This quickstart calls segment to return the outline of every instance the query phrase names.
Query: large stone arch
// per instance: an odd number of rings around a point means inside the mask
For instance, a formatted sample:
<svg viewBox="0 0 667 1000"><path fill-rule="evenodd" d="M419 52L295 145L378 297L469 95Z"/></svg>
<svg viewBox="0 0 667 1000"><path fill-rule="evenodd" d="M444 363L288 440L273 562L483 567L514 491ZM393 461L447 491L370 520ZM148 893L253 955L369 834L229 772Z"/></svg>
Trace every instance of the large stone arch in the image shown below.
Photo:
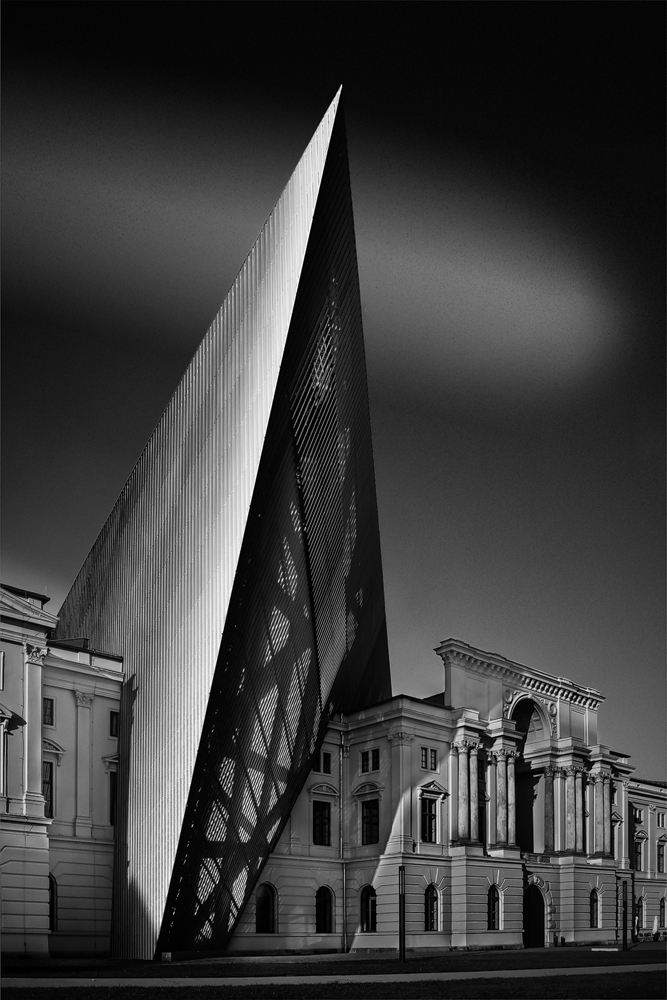
<svg viewBox="0 0 667 1000"><path fill-rule="evenodd" d="M549 715L544 705L529 693L521 693L512 704L508 718L515 723L517 732L521 734L521 740L518 745L519 755L516 767L516 833L517 843L522 850L531 853L541 853L545 850L544 821L544 803L545 789L542 765L538 768L531 761L531 748L542 746L551 740L551 727Z"/></svg>

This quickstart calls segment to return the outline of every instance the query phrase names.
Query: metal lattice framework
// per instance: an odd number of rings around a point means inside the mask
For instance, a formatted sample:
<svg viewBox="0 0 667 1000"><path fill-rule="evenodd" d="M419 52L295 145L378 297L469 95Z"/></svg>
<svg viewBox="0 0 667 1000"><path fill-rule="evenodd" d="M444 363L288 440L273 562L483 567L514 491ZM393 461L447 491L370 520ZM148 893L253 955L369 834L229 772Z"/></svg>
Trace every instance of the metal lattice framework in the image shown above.
<svg viewBox="0 0 667 1000"><path fill-rule="evenodd" d="M115 952L149 958L156 950L222 950L299 793L333 712L370 703L390 693L380 551L352 210L343 117L337 96L300 162L142 456L63 606L58 635L88 634L96 646L123 653L128 674L121 723L120 795L114 906Z"/></svg>

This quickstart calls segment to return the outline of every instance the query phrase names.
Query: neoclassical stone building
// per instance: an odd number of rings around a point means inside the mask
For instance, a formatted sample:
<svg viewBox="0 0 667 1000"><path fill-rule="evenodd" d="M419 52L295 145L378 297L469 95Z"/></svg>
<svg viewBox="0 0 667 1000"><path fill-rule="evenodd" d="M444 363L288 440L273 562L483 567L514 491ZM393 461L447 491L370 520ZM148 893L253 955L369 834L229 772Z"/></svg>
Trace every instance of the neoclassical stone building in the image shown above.
<svg viewBox="0 0 667 1000"><path fill-rule="evenodd" d="M108 953L110 949L116 779L120 693L123 679L121 659L86 647L85 642L55 643L49 637L58 619L45 610L46 596L4 585L0 589L0 877L3 953L28 955Z"/></svg>
<svg viewBox="0 0 667 1000"><path fill-rule="evenodd" d="M407 948L508 947L614 943L622 939L623 888L626 884L628 934L665 933L665 892L664 855L667 790L664 783L638 781L627 756L598 742L598 710L604 698L599 692L481 651L451 639L436 649L444 665L444 694L423 700L401 695L332 723L314 767L231 942L230 951L396 949L398 940L399 866L405 866Z"/></svg>

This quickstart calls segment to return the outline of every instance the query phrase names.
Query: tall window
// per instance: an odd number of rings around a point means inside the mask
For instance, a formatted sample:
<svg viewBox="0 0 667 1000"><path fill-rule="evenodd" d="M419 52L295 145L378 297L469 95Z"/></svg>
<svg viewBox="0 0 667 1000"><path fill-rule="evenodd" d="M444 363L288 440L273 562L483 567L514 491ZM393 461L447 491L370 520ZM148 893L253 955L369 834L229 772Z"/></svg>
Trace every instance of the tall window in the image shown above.
<svg viewBox="0 0 667 1000"><path fill-rule="evenodd" d="M361 895L361 928L362 932L376 932L376 894L375 889L368 885L363 888Z"/></svg>
<svg viewBox="0 0 667 1000"><path fill-rule="evenodd" d="M380 766L380 753L379 748L375 748L369 751L363 751L361 754L361 773L367 773L373 771L379 770Z"/></svg>
<svg viewBox="0 0 667 1000"><path fill-rule="evenodd" d="M426 889L425 894L425 931L438 931L438 893L435 886L432 882Z"/></svg>
<svg viewBox="0 0 667 1000"><path fill-rule="evenodd" d="M49 884L49 931L53 932L57 931L57 885L55 877L50 873L48 878Z"/></svg>
<svg viewBox="0 0 667 1000"><path fill-rule="evenodd" d="M332 752L322 751L318 756L312 769L314 772L330 774L332 773Z"/></svg>
<svg viewBox="0 0 667 1000"><path fill-rule="evenodd" d="M45 812L44 814L46 818L53 818L54 814L53 807L53 762L49 761L43 761L42 768L42 791L45 801Z"/></svg>
<svg viewBox="0 0 667 1000"><path fill-rule="evenodd" d="M116 820L117 792L117 772L114 770L110 770L109 775L109 822L111 826L115 826Z"/></svg>
<svg viewBox="0 0 667 1000"><path fill-rule="evenodd" d="M42 699L43 703L43 717L42 721L44 725L52 727L54 726L54 699L45 697Z"/></svg>
<svg viewBox="0 0 667 1000"><path fill-rule="evenodd" d="M500 894L496 885L493 885L489 888L487 902L487 928L490 930L500 930Z"/></svg>
<svg viewBox="0 0 667 1000"><path fill-rule="evenodd" d="M590 894L589 903L589 922L590 928L597 928L599 925L599 895L597 890L593 889Z"/></svg>
<svg viewBox="0 0 667 1000"><path fill-rule="evenodd" d="M659 926L664 929L665 926L665 921L666 903L664 897L660 899L659 908Z"/></svg>
<svg viewBox="0 0 667 1000"><path fill-rule="evenodd" d="M276 927L276 891L270 884L264 883L257 888L255 896L256 900L256 933L275 933Z"/></svg>
<svg viewBox="0 0 667 1000"><path fill-rule="evenodd" d="M665 828L665 812L658 812L657 817L656 824L657 822L657 827L661 828Z"/></svg>
<svg viewBox="0 0 667 1000"><path fill-rule="evenodd" d="M421 841L425 843L436 843L437 831L437 800L426 796L421 797Z"/></svg>
<svg viewBox="0 0 667 1000"><path fill-rule="evenodd" d="M314 845L325 846L331 846L331 806L329 802L319 801L313 801L313 841Z"/></svg>
<svg viewBox="0 0 667 1000"><path fill-rule="evenodd" d="M420 747L421 768L424 769L435 771L437 770L437 752L435 749L424 747Z"/></svg>
<svg viewBox="0 0 667 1000"><path fill-rule="evenodd" d="M109 736L112 738L117 738L119 731L119 712L111 710L109 714Z"/></svg>
<svg viewBox="0 0 667 1000"><path fill-rule="evenodd" d="M634 844L634 867L637 872L642 870L642 840L637 840Z"/></svg>
<svg viewBox="0 0 667 1000"><path fill-rule="evenodd" d="M659 873L665 873L665 844L660 842L657 846L657 869Z"/></svg>
<svg viewBox="0 0 667 1000"><path fill-rule="evenodd" d="M362 802L362 845L375 844L379 842L379 799L375 799Z"/></svg>
<svg viewBox="0 0 667 1000"><path fill-rule="evenodd" d="M332 912L332 893L329 887L323 886L317 889L315 902L316 912L316 933L320 934L331 933L333 929Z"/></svg>

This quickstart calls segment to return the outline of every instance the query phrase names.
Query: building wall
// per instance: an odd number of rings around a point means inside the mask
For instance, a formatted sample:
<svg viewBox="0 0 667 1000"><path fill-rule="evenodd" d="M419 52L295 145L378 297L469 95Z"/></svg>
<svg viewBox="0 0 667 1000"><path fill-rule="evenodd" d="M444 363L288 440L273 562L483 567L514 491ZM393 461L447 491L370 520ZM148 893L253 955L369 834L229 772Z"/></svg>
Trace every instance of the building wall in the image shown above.
<svg viewBox="0 0 667 1000"><path fill-rule="evenodd" d="M1 704L4 763L0 817L0 876L2 880L2 952L27 955L109 953L114 849L114 832L110 812L110 784L117 765L117 737L110 736L110 712L118 712L123 678L121 660L91 650L48 643L48 637L57 620L42 609L47 598L3 587L0 650L5 655Z"/></svg>
<svg viewBox="0 0 667 1000"><path fill-rule="evenodd" d="M644 936L649 936L667 888L664 872L657 872L658 844L667 842L667 806L667 787L632 779L629 759L598 744L597 713L601 694L514 664L501 680L492 675L502 660L469 648L447 668L444 697L427 702L402 696L331 724L321 750L331 754L331 774L313 770L258 882L270 882L278 894L278 923L274 934L256 934L254 895L243 914L228 951L395 950L398 946L398 865L405 866L406 946L411 949L521 947L530 942L525 936L526 890L538 893L545 911L538 945L613 944L623 939L619 903L623 878L628 880L631 914L638 898L644 900ZM499 841L500 781L492 747L508 747L507 758L527 777L532 801L527 814L532 826L530 849ZM335 895L335 920L331 935L315 934L315 892L327 884ZM460 837L460 825L471 824L471 809L462 817L462 796L474 799L470 771L476 751L478 772L479 838ZM331 801L331 846L313 844L313 799ZM379 843L361 844L361 806L367 798L379 799ZM424 795L437 802L437 840L431 844L422 840L420 803ZM377 924L373 933L361 929L360 898L365 884L376 890ZM425 930L425 892L430 883L438 890L438 929ZM515 709L536 687L547 696L526 702L533 712L528 734L520 732L521 713ZM493 884L500 892L500 927L488 928L488 893ZM642 871L634 871L632 843L645 835ZM362 753L372 763L372 750L379 751L378 769L362 770ZM553 805L551 846L546 850L550 823L547 803L551 794ZM597 893L596 926L592 926L591 893ZM486 694L480 681L486 668L491 674ZM633 806L642 810L640 823L632 824ZM474 705L456 704L465 695Z"/></svg>

